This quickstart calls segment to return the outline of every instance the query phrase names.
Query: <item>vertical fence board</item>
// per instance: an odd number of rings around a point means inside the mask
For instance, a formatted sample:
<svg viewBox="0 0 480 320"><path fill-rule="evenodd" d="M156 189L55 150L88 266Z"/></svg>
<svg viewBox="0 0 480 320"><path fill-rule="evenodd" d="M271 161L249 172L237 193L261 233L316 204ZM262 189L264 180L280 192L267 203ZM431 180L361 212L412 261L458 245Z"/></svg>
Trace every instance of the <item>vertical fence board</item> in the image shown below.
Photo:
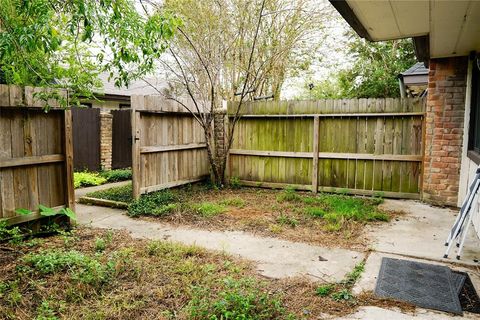
<svg viewBox="0 0 480 320"><path fill-rule="evenodd" d="M345 189L362 194L381 192L388 196L418 198L420 188L424 122L424 105L421 99L410 99L406 100L390 99L375 99L329 100L294 102L249 102L242 112L243 116L237 124L230 156L231 174L248 185L282 186L289 185L311 190L340 191ZM230 103L228 109L230 113L235 109L235 103ZM318 152L319 157L313 156Z"/></svg>

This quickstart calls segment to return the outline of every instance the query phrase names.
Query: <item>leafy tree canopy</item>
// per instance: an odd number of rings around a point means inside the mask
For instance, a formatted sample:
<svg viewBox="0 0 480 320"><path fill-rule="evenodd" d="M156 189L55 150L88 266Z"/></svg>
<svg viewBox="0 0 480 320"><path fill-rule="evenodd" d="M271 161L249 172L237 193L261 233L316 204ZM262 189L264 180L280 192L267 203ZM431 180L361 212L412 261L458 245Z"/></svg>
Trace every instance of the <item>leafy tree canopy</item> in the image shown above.
<svg viewBox="0 0 480 320"><path fill-rule="evenodd" d="M410 67L416 62L412 40L408 39L378 42L370 42L360 38L356 35L352 35L347 49L353 60L352 64L344 70L331 74L330 78L323 82L315 84L311 90L306 83L302 97L323 98L370 98L399 97L400 95L397 75Z"/></svg>
<svg viewBox="0 0 480 320"><path fill-rule="evenodd" d="M97 76L101 71L108 71L118 87L154 69L154 61L166 50L167 44L180 20L171 15L157 11L147 17L136 11L133 0L0 0L0 82L9 84L56 87L70 89L70 103L78 102L80 96L92 96L101 86Z"/></svg>

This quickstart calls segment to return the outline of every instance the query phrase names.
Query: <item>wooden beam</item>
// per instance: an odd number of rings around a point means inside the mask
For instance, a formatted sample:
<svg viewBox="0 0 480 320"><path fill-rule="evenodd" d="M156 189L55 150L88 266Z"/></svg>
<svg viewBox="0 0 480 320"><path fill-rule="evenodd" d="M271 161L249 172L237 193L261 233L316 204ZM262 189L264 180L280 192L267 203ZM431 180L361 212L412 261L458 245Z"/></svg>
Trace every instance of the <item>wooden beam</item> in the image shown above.
<svg viewBox="0 0 480 320"><path fill-rule="evenodd" d="M186 150L195 149L206 148L206 143L201 143L203 144L185 144L179 145L157 146L144 146L140 147L140 154L151 153L166 152L171 151L175 151Z"/></svg>
<svg viewBox="0 0 480 320"><path fill-rule="evenodd" d="M192 179L176 181L166 183L147 187L140 188L140 194L148 193L157 191L174 187L187 184L196 182L201 181L207 178L209 176L203 176Z"/></svg>
<svg viewBox="0 0 480 320"><path fill-rule="evenodd" d="M385 154L377 155L373 154L351 153L340 153L318 152L318 158L323 159L340 159L375 160L398 161L420 162L424 159L422 155L407 155ZM314 152L298 152L276 151L247 150L242 149L230 149L230 155L258 156L275 157L300 158L314 158Z"/></svg>
<svg viewBox="0 0 480 320"><path fill-rule="evenodd" d="M132 115L131 119L132 135L132 193L134 199L138 199L141 193L140 189L140 185L142 177L140 158L141 157L140 150L140 136L141 132L139 127L140 125L140 113L135 111L137 100L142 99L139 103L143 102L143 96L140 97L134 97L134 100L132 102Z"/></svg>
<svg viewBox="0 0 480 320"><path fill-rule="evenodd" d="M64 139L65 161L65 168L66 188L67 186L66 195L66 204L71 210L75 210L75 197L74 182L74 178L73 171L74 173L73 154L73 133L72 114L72 110L64 110Z"/></svg>
<svg viewBox="0 0 480 320"><path fill-rule="evenodd" d="M320 114L270 114L264 115L266 114L256 114L242 115L241 118L303 118L324 117L399 117L406 116L404 117L417 116L423 116L426 114L423 112L403 112L399 113L342 113ZM230 119L234 117L234 115L229 115Z"/></svg>
<svg viewBox="0 0 480 320"><path fill-rule="evenodd" d="M16 158L0 159L0 168L7 168L21 166L52 163L61 162L65 161L65 156L62 154L51 154L53 155L32 156L28 157Z"/></svg>
<svg viewBox="0 0 480 320"><path fill-rule="evenodd" d="M345 193L355 195L377 196L381 196L387 198L414 199L420 199L420 194L416 193L387 192L371 190L353 189L340 188L319 186L318 189L319 191L331 193ZM240 180L240 184L244 186L278 189L283 189L287 187L291 187L298 190L312 191L312 185L291 184L285 183L260 182L254 181L244 180Z"/></svg>
<svg viewBox="0 0 480 320"><path fill-rule="evenodd" d="M319 118L318 116L314 117L313 136L313 158L312 179L312 191L315 193L319 192L318 191L318 177L319 147Z"/></svg>

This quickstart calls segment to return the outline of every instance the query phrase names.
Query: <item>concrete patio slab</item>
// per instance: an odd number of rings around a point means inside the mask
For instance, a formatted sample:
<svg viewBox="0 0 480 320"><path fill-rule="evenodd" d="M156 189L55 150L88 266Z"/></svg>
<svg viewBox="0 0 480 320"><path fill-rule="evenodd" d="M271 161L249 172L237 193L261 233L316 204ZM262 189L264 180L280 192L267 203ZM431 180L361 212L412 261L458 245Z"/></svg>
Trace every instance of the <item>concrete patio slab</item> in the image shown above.
<svg viewBox="0 0 480 320"><path fill-rule="evenodd" d="M261 237L242 232L223 231L209 231L180 227L172 227L166 224L129 218L123 210L83 205L78 204L76 209L79 223L99 228L126 230L135 238L169 240L190 245L196 245L211 250L223 251L256 262L259 273L266 277L273 278L280 278L298 276L305 276L315 281L328 282L341 281L347 273L352 271L355 265L362 261L366 256L362 253L341 249L332 249L273 238Z"/></svg>
<svg viewBox="0 0 480 320"><path fill-rule="evenodd" d="M444 244L447 235L459 211L446 208L434 207L417 201L407 200L385 200L385 202L381 205L383 209L396 211L401 210L406 214L393 221L387 226L377 227L373 225L368 233L369 238L373 240L372 249L375 251L402 255L425 259L437 260L447 262L458 262L464 264L480 266L478 262L480 259L480 241L473 231L473 227L471 227L460 261L455 260L455 247L450 254L449 259L443 259L443 255L446 248Z"/></svg>
<svg viewBox="0 0 480 320"><path fill-rule="evenodd" d="M408 320L412 319L425 320L436 320L469 319L478 319L478 315L465 313L463 317L461 316L455 316L444 313L436 312L423 309L416 309L415 313L404 313L398 310L392 310L371 306L364 307L360 307L356 313L349 315L345 317L337 318L333 318L331 319L344 320L366 320L364 319L373 320Z"/></svg>

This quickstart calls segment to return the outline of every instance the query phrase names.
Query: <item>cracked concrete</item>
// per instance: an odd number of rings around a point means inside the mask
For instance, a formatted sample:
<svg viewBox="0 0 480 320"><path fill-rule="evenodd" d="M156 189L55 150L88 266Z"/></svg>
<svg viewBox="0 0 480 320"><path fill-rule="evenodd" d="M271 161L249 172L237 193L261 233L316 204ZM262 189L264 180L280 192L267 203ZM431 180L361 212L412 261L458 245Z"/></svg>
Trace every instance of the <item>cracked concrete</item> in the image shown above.
<svg viewBox="0 0 480 320"><path fill-rule="evenodd" d="M363 253L342 249L330 249L303 243L299 243L273 238L261 237L238 231L209 231L180 227L171 227L166 224L130 218L126 216L122 210L77 204L77 212L79 223L99 228L125 230L129 231L134 238L141 238L169 240L189 245L196 245L211 250L221 251L247 259L255 262L259 273L266 277L273 278L280 278L298 276L305 276L315 281L328 282L334 282L342 280L346 273L350 272L356 264L365 259Z"/></svg>

